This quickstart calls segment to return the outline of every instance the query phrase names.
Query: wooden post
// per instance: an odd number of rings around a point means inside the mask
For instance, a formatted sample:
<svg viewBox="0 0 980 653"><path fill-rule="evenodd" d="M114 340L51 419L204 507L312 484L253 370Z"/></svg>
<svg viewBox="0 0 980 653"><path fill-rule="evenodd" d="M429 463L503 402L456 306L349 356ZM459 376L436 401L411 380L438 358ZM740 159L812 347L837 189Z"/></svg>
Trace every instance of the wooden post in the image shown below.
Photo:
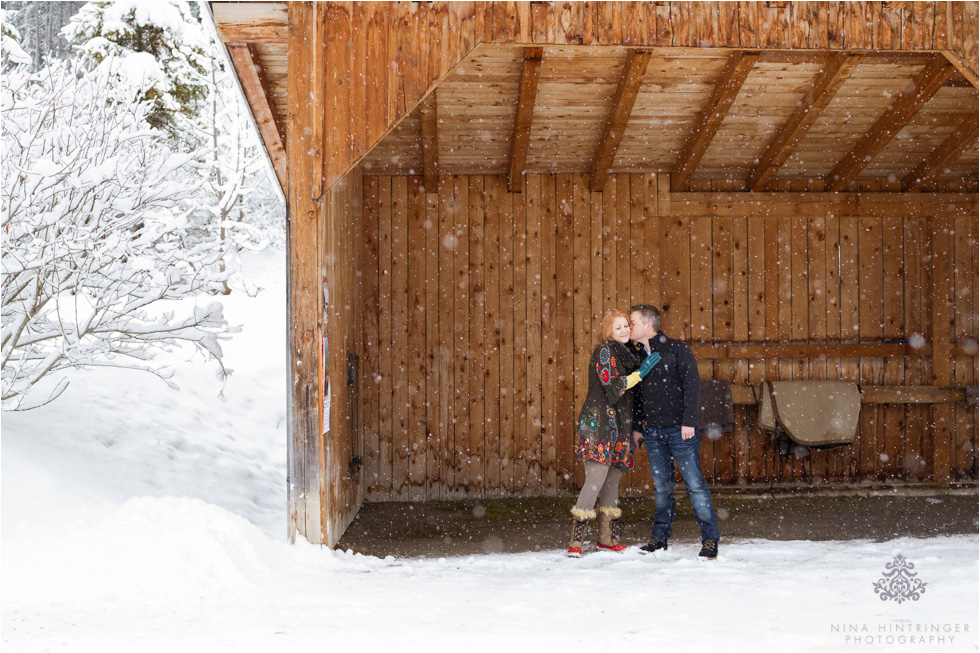
<svg viewBox="0 0 980 653"><path fill-rule="evenodd" d="M939 387L949 386L951 378L951 357L950 342L951 326L950 293L952 277L950 240L953 223L950 216L942 215L931 218L932 236L931 264L932 268L931 282L932 320L932 367L933 385ZM933 456L933 479L937 486L948 486L951 479L950 473L952 446L951 440L952 406L947 403L937 403L932 406Z"/></svg>
<svg viewBox="0 0 980 653"><path fill-rule="evenodd" d="M289 60L288 95L289 99L288 160L289 180L287 209L288 223L288 266L287 273L289 325L288 338L290 389L289 393L287 470L289 516L288 535L291 542L299 535L314 543L323 542L323 524L320 487L321 437L323 406L321 391L321 323L323 311L323 296L321 276L322 237L324 222L323 194L324 138L323 103L324 83L325 4L290 3Z"/></svg>

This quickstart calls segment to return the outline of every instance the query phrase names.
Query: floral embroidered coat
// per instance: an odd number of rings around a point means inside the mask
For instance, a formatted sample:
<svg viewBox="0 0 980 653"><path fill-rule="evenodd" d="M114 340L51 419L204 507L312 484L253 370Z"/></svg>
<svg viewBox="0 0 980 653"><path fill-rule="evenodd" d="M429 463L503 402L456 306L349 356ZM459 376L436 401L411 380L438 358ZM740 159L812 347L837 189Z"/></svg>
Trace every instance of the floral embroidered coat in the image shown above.
<svg viewBox="0 0 980 653"><path fill-rule="evenodd" d="M621 471L633 468L633 443L632 439L633 393L627 390L627 375L638 367L638 360L625 346L615 341L607 341L597 346L593 351L590 363L588 393L578 418L575 451L576 457L589 461L609 465Z"/></svg>

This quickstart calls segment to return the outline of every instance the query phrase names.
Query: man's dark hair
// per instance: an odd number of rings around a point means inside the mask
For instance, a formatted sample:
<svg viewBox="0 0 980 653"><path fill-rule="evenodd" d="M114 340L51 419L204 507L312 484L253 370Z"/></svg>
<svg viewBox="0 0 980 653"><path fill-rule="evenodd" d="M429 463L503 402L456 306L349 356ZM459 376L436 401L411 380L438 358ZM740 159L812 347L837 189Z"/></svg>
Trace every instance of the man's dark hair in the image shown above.
<svg viewBox="0 0 980 653"><path fill-rule="evenodd" d="M653 329L658 332L660 331L661 315L660 310L655 306L648 304L638 304L630 307L630 312L640 312L642 319L646 322L652 322Z"/></svg>

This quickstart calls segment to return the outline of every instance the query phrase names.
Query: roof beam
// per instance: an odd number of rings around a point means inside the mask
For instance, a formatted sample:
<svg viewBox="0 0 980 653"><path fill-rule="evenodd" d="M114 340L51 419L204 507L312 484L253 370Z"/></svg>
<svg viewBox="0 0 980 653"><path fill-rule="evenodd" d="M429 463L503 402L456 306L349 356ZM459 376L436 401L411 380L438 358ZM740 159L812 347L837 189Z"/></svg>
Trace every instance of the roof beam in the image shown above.
<svg viewBox="0 0 980 653"><path fill-rule="evenodd" d="M822 112L835 96L842 85L849 77L864 55L856 54L833 53L825 60L823 68L788 120L783 124L747 181L746 186L749 191L760 191L765 189L768 184L795 149Z"/></svg>
<svg viewBox="0 0 980 653"><path fill-rule="evenodd" d="M935 179L954 158L961 153L964 148L972 145L980 132L980 119L976 113L971 113L947 139L928 155L926 159L902 180L901 188L903 192L916 192L921 190Z"/></svg>
<svg viewBox="0 0 980 653"><path fill-rule="evenodd" d="M436 92L432 91L421 103L421 125L422 135L421 142L424 182L426 192L436 192L438 184L438 143L437 120L437 107Z"/></svg>
<svg viewBox="0 0 980 653"><path fill-rule="evenodd" d="M543 51L542 47L525 47L519 92L510 152L507 185L509 192L518 192L522 186L537 89L539 74Z"/></svg>
<svg viewBox="0 0 980 653"><path fill-rule="evenodd" d="M714 91L702 109L694 129L688 138L671 174L671 192L679 192L685 190L687 183L700 163L712 140L725 118L744 82L759 57L758 53L737 52L731 56L715 87Z"/></svg>
<svg viewBox="0 0 980 653"><path fill-rule="evenodd" d="M980 88L980 80L975 72L969 68L969 67L958 54L948 50L943 50L942 53L966 80L975 88Z"/></svg>
<svg viewBox="0 0 980 653"><path fill-rule="evenodd" d="M228 50L241 82L243 90L267 150L280 185L285 190L287 186L287 157L284 145L286 138L285 130L271 103L271 90L259 60L258 54L254 45L236 43L227 45Z"/></svg>
<svg viewBox="0 0 980 653"><path fill-rule="evenodd" d="M215 27L220 40L225 43L284 43L288 41L289 31L288 24L269 23L265 24L219 24Z"/></svg>
<svg viewBox="0 0 980 653"><path fill-rule="evenodd" d="M606 120L603 134L591 168L590 187L592 191L598 191L603 188L623 136L637 96L639 88L644 78L651 54L650 50L629 50L611 110Z"/></svg>
<svg viewBox="0 0 980 653"><path fill-rule="evenodd" d="M831 192L843 189L860 174L901 130L905 127L922 107L952 76L957 70L944 57L936 57L915 77L910 90L899 95L859 142L838 164L826 177L824 181L825 190Z"/></svg>

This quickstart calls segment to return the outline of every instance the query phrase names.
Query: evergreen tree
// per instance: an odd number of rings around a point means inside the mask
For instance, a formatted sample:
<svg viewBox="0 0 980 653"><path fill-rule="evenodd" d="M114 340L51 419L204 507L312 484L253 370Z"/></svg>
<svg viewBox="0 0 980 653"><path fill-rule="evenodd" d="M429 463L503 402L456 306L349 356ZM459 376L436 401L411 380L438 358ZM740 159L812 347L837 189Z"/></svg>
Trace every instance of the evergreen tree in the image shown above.
<svg viewBox="0 0 980 653"><path fill-rule="evenodd" d="M152 101L153 108L148 119L150 124L169 133L176 142L186 141L189 133L183 120L195 120L208 95L209 42L188 3L182 0L120 0L91 2L83 6L62 31L65 38L95 66L112 56L125 61L119 69L135 83L134 77L142 77L142 96L135 99Z"/></svg>
<svg viewBox="0 0 980 653"><path fill-rule="evenodd" d="M0 66L4 70L14 65L19 65L31 63L31 57L25 52L21 46L21 36L18 29L9 19L7 11L0 9L0 43L2 46L2 63Z"/></svg>

